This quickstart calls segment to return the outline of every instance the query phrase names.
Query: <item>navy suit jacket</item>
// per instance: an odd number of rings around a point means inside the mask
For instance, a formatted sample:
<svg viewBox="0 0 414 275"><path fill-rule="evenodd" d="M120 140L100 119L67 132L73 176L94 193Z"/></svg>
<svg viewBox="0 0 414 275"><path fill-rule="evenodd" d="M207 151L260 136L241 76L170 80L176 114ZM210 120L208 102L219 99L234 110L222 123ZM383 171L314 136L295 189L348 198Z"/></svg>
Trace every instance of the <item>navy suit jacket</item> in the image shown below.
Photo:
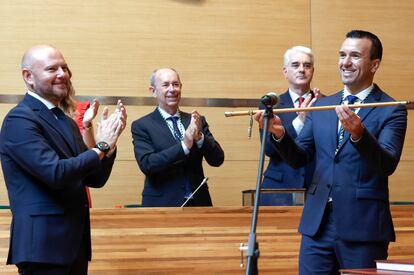
<svg viewBox="0 0 414 275"><path fill-rule="evenodd" d="M285 162L283 160L275 149L270 140L268 138L264 153L269 157L269 162L263 178L262 188L306 188L310 183L314 167L314 162L311 162L303 167L293 168ZM291 113L283 113L277 114L281 119L287 133L293 138L297 137L296 131L291 122L298 116L295 112ZM278 105L273 108L280 108L278 109L289 108L293 108L294 105L288 91L280 95L280 101ZM260 136L262 137L263 130L260 128ZM260 106L260 110L265 107Z"/></svg>
<svg viewBox="0 0 414 275"><path fill-rule="evenodd" d="M338 119L334 110L310 112L304 127L296 141L287 134L280 142L273 141L272 143L286 161L295 168L305 165L311 158L316 157L316 166L312 181L307 191L307 196L299 228L300 233L310 236L315 236L319 230L328 199L331 193L333 201L333 215L337 233L339 238L346 241L377 241L386 242L396 240L389 205L388 177L395 171L401 156L407 123L407 111L405 106L392 106L386 107L361 108L358 114L365 128L362 138L357 142L351 142L349 133L345 132L343 144L336 155L338 124ZM373 103L395 101L374 84L374 88L364 103ZM331 96L319 99L315 105L336 105L341 104L342 91Z"/></svg>
<svg viewBox="0 0 414 275"><path fill-rule="evenodd" d="M195 143L190 151L189 155L185 155L181 143L175 140L165 121L157 109L151 113L133 122L131 128L133 139L135 157L142 172L146 175L144 187L142 194L142 206L154 207L171 206L169 207L181 206L184 201L185 191L185 185L188 180L193 192L202 181L204 177L202 164L203 156L209 165L217 167L223 163L224 159L224 153L219 144L214 138L210 131L207 123L204 117L201 117L202 127L202 131L204 135L204 143L200 149ZM207 184L204 184L197 192L194 196L194 204L197 206L211 206L212 203ZM181 112L181 121L186 129L190 123L192 114Z"/></svg>
<svg viewBox="0 0 414 275"><path fill-rule="evenodd" d="M64 136L53 113L41 101L27 94L22 101L8 113L4 120L0 134L0 152L2 168L8 192L12 216L10 247L7 263L35 262L67 265L73 262L79 250L82 239L86 246L86 255L91 259L91 250L89 212L88 202L85 190L85 182L92 187L100 187L104 185L110 174L115 156L100 161L98 156L94 151L86 149L76 124L71 118L67 117L70 126L73 132L73 137Z"/></svg>

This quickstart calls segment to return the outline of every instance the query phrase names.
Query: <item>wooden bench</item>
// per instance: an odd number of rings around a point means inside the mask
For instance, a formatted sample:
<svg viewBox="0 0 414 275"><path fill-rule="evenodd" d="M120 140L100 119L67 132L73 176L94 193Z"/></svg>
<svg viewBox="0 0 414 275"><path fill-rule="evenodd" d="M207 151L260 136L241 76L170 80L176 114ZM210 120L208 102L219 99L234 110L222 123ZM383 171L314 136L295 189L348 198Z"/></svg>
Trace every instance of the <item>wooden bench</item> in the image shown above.
<svg viewBox="0 0 414 275"><path fill-rule="evenodd" d="M216 207L212 208L156 208L92 209L91 215L93 247L93 259L90 265L89 274L244 274L244 270L240 268L240 243L246 243L250 229L252 209L239 207ZM261 207L257 230L257 238L260 248L259 269L261 274L298 274L297 267L300 238L297 228L302 210L301 206L289 206L287 207ZM389 253L391 258L414 258L414 206L391 206L397 235L397 242L390 245ZM7 256L10 218L10 211L0 210L0 262L0 273L16 274L16 267L4 265Z"/></svg>

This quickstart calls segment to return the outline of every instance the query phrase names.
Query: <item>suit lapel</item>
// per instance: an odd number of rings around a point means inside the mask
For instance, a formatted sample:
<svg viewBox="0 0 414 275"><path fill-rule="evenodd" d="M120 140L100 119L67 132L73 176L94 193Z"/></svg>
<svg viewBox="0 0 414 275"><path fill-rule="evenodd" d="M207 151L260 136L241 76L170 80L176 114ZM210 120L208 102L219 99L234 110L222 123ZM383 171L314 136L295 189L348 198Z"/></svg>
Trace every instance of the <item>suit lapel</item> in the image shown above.
<svg viewBox="0 0 414 275"><path fill-rule="evenodd" d="M364 103L376 103L380 102L381 98L381 93L379 89L375 84L374 87L370 94L368 96L364 101ZM361 119L362 123L365 120L369 113L373 111L375 107L371 107L373 108L361 108L358 113L358 115Z"/></svg>
<svg viewBox="0 0 414 275"><path fill-rule="evenodd" d="M160 137L169 137L168 140L166 139L167 142L172 145L177 143L177 141L171 132L170 128L168 127L167 123L163 117L160 113L157 108L156 108L152 114L152 119L154 120L154 124L153 126L158 128L159 129L153 132L155 132L160 133Z"/></svg>
<svg viewBox="0 0 414 275"><path fill-rule="evenodd" d="M330 145L332 149L331 152L335 153L337 146L338 142L338 138L339 120L337 115L336 114L335 110L332 111L328 113L329 119L329 127L330 135L329 133L330 139ZM340 91L333 96L331 101L327 103L329 104L327 105L340 105L342 101L342 97L343 91Z"/></svg>
<svg viewBox="0 0 414 275"><path fill-rule="evenodd" d="M45 105L45 108L42 108L39 113L39 117L45 121L45 122L50 124L58 133L58 134L63 140L67 147L70 151L70 155L73 156L76 152L73 133L72 132L70 136L65 135L65 131L62 130L60 126L52 112L48 109L47 109ZM73 130L70 125L68 122L68 126L70 127L70 130Z"/></svg>
<svg viewBox="0 0 414 275"><path fill-rule="evenodd" d="M364 103L375 103L379 102L381 97L381 93L379 89L375 84L374 88L364 101ZM370 107L372 108L360 108L357 115L360 117L362 123L366 120L369 114L373 111L375 107ZM341 147L339 150L349 141L350 137L350 133L346 131L344 133L344 139Z"/></svg>
<svg viewBox="0 0 414 275"><path fill-rule="evenodd" d="M190 123L191 119L191 115L190 115L187 113L181 112L180 110L181 121L184 127L184 129L187 129Z"/></svg>
<svg viewBox="0 0 414 275"><path fill-rule="evenodd" d="M285 108L293 108L294 106L294 104L292 100L288 91L287 91L280 96L280 102L278 106L274 106L274 108L284 109ZM290 124L297 116L295 112L291 112L289 113L279 114L282 115L284 117L283 121L285 121L287 120Z"/></svg>
<svg viewBox="0 0 414 275"><path fill-rule="evenodd" d="M60 127L52 111L47 108L44 104L35 98L27 94L24 99L24 104L31 108L34 113L38 114L38 116L44 123L49 125L56 132L48 134L53 135L59 138L61 144L65 144L67 146L62 146L58 147L65 153L65 155L69 157L74 155L76 151L74 141L74 137L66 137Z"/></svg>

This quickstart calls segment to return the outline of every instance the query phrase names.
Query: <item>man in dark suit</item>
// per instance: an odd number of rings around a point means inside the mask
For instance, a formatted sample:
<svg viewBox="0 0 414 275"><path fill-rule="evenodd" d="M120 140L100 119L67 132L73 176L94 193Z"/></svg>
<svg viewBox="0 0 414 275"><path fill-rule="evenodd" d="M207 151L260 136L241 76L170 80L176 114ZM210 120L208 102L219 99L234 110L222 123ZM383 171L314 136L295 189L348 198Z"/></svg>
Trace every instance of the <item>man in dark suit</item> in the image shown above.
<svg viewBox="0 0 414 275"><path fill-rule="evenodd" d="M339 72L345 88L334 95L319 99L316 105L343 105L336 107L335 111L325 111L311 112L296 142L287 134L278 117L272 119L270 127L272 143L283 159L294 167L304 166L311 158L316 157L316 166L312 182L307 191L307 198L299 227L302 237L299 260L300 274L339 274L338 268L366 268L375 267L375 260L386 259L389 242L396 240L389 205L388 177L395 171L401 156L407 123L407 111L405 106L378 107L351 109L345 104L358 103L375 103L395 101L373 83L374 75L380 66L382 55L382 46L378 37L369 32L357 30L348 33L339 52ZM263 119L260 114L256 118L262 126Z"/></svg>
<svg viewBox="0 0 414 275"><path fill-rule="evenodd" d="M70 82L70 74L67 63L60 52L56 48L46 45L31 47L24 55L22 61L22 75L28 90L23 100L6 115L0 134L0 152L2 168L8 192L12 215L10 246L7 264L16 264L20 274L87 274L88 261L91 257L91 242L88 200L85 189L85 182L92 187L102 187L109 177L115 157L115 148L118 137L125 127L126 119L125 108L121 105L115 113L109 116L106 108L96 134L97 146L88 150L83 141L76 123L59 108L71 105Z"/></svg>
<svg viewBox="0 0 414 275"><path fill-rule="evenodd" d="M319 88L311 89L311 83L314 71L314 57L311 49L303 46L294 46L286 51L284 55L284 60L283 73L288 83L288 90L280 96L279 104L272 108L310 107L320 96ZM269 162L263 178L262 189L291 188L305 188L308 186L312 176L314 167L314 162L309 163L307 166L295 169L284 162L268 140L265 149L266 156L269 156ZM293 113L282 113L279 115L286 130L295 139L302 129L308 113L305 112ZM261 196L261 205L290 205L294 204L293 194L283 194L263 193ZM259 129L262 137L263 130ZM258 108L263 109L262 105Z"/></svg>
<svg viewBox="0 0 414 275"><path fill-rule="evenodd" d="M151 113L133 122L131 127L135 156L141 171L146 175L144 187L142 194L142 206L152 207L175 206L181 206L199 186L204 177L202 163L203 157L210 166L218 167L224 162L224 153L219 144L214 138L204 117L197 112L187 113L179 110L179 105L182 85L178 73L172 68L162 68L154 71L151 77L151 85L148 89L156 99L158 104L157 108ZM204 184L185 205L190 206L213 206L208 189L208 185Z"/></svg>

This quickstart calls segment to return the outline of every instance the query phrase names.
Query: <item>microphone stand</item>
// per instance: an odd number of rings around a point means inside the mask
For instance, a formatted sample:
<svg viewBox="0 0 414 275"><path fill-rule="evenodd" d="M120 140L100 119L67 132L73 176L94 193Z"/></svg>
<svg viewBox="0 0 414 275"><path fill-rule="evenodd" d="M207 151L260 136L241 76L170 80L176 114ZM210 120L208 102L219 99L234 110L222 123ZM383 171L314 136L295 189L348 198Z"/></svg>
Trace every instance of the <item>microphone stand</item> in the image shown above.
<svg viewBox="0 0 414 275"><path fill-rule="evenodd" d="M269 119L273 114L272 105L268 104L270 105L265 105L264 118L264 124L261 145L258 171L254 204L252 220L251 227L248 239L247 256L247 261L245 273L247 275L253 275L258 274L258 260L260 253L257 241L256 240L256 230L258 217L260 194L262 179L266 144L268 131Z"/></svg>

